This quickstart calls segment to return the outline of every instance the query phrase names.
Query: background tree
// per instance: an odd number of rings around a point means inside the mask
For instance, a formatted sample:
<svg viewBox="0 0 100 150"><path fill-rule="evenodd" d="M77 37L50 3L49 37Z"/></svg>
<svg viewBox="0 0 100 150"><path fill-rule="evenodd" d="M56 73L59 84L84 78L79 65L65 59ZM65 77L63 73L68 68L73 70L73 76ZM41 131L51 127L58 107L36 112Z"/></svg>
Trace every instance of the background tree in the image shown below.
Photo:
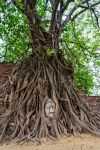
<svg viewBox="0 0 100 150"><path fill-rule="evenodd" d="M80 34L75 30L75 26L73 26L73 22L79 15L88 10L90 10L94 14L98 27L98 18L95 10L96 6L100 4L100 2L96 1L77 1L79 2L71 1L65 1L61 0L55 1L50 0L46 1L38 0L40 1L23 0L25 1L17 0L19 1L12 0L13 4L26 16L29 23L30 30L31 36L31 55L27 57L16 65L8 82L2 87L0 91L1 95L3 95L5 108L6 109L5 114L1 116L2 118L0 122L1 128L2 129L1 136L1 141L7 139L8 136L10 140L11 139L16 138L20 142L24 142L28 140L38 140L42 137L58 138L60 134L78 134L86 130L100 136L100 130L99 126L100 120L100 116L97 114L93 114L83 101L79 98L77 93L73 85L73 81L74 65L80 52L80 47L83 51L85 49L84 45L81 45L82 41L84 44L84 39L79 40ZM74 30L74 38L71 38L70 30ZM69 27L68 26L68 22L72 22ZM89 52L84 51L85 56ZM7 103L9 100L9 105L7 108ZM27 43L29 38L28 37L25 43ZM81 56L80 59L82 61L83 56ZM67 40L71 40L68 44ZM66 34L69 35L67 39ZM26 31L24 35L27 35ZM74 58L72 54L75 54ZM21 42L20 36L19 41ZM4 4L4 1L1 2ZM6 4L9 5L9 3ZM25 40L25 38L22 39Z"/></svg>

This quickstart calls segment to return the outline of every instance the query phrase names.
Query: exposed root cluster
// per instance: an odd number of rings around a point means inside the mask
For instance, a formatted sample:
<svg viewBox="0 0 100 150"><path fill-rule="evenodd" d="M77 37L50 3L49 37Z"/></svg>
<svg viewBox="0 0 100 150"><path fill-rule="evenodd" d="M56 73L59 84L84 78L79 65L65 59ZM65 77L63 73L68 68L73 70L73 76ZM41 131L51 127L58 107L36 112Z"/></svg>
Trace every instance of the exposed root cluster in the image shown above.
<svg viewBox="0 0 100 150"><path fill-rule="evenodd" d="M0 139L2 143L2 141L15 139L18 143L23 143L27 141L40 141L40 139L45 137L53 139L59 138L60 135L63 134L67 135L72 134L76 135L86 131L90 132L97 135L100 135L100 115L92 113L82 99L80 99L73 85L70 81L67 69L67 65L60 58L60 62L55 58L48 59L44 60L39 59L36 54L19 63L16 66L12 73L12 74L7 83L4 87L0 89L0 96L3 95L4 101L5 113L1 116L0 121L0 135L1 133ZM55 105L52 117L47 117L45 109L47 99L51 99Z"/></svg>

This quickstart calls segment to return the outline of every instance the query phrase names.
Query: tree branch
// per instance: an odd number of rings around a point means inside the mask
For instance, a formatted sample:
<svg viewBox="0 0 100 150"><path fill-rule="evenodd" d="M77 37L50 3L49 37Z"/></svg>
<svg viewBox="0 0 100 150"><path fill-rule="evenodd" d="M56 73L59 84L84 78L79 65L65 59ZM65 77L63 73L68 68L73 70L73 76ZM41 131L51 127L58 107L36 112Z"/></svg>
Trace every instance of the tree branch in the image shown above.
<svg viewBox="0 0 100 150"><path fill-rule="evenodd" d="M75 14L71 20L72 21L73 21L81 14L85 11L87 10L85 9L82 10L76 14Z"/></svg>
<svg viewBox="0 0 100 150"><path fill-rule="evenodd" d="M96 21L98 27L100 27L98 17L95 12L95 10L92 10L93 13L95 17Z"/></svg>
<svg viewBox="0 0 100 150"><path fill-rule="evenodd" d="M36 44L36 46L40 44L41 43L43 44L45 41L44 32L46 31L43 29L41 29L41 20L39 16L39 12L38 14L35 5L36 7L36 0L21 0L21 2L19 2L23 5L23 9L20 9L20 5L18 5L18 1L16 0L12 0L13 4L24 13L27 17L30 25L30 29L32 37L33 45L35 46Z"/></svg>
<svg viewBox="0 0 100 150"><path fill-rule="evenodd" d="M73 21L81 14L85 11L89 9L91 9L94 14L94 16L95 16L98 27L99 27L98 17L97 17L95 13L94 8L96 5L100 4L100 2L96 3L90 6L86 7L81 6L83 7L81 8L85 8L73 16L74 17L70 20Z"/></svg>
<svg viewBox="0 0 100 150"><path fill-rule="evenodd" d="M53 32L54 31L57 24L57 15L58 7L60 3L60 0L55 1L57 0L50 0L50 1L52 8L53 11L52 12L51 22L50 27L50 32Z"/></svg>
<svg viewBox="0 0 100 150"><path fill-rule="evenodd" d="M26 13L16 2L16 0L11 0L11 1L17 9L21 11L22 13L26 15Z"/></svg>
<svg viewBox="0 0 100 150"><path fill-rule="evenodd" d="M37 0L21 0L21 2L23 5L23 10L20 6L20 4L18 4L17 0L11 0L14 5L20 10L21 10L21 12L25 14L28 18L29 20L32 24L36 24L37 21L39 24L39 20L40 20L37 14L35 9L36 1Z"/></svg>
<svg viewBox="0 0 100 150"><path fill-rule="evenodd" d="M69 6L70 0L67 0L63 7L62 7L61 12L63 15L64 12L67 8Z"/></svg>
<svg viewBox="0 0 100 150"><path fill-rule="evenodd" d="M100 2L96 2L98 3L95 3L91 5L86 6L80 5L78 5L78 7L87 9L92 8L100 4Z"/></svg>
<svg viewBox="0 0 100 150"><path fill-rule="evenodd" d="M66 0L66 2L62 8L61 11L62 15L64 12L68 7L70 3L76 1L74 0Z"/></svg>
<svg viewBox="0 0 100 150"><path fill-rule="evenodd" d="M69 13L66 18L62 24L62 27L64 27L71 19L72 14L74 13L77 8L78 7L74 7Z"/></svg>
<svg viewBox="0 0 100 150"><path fill-rule="evenodd" d="M86 6L80 5L73 7L73 8L69 13L64 21L63 20L62 27L64 27L71 19L72 21L76 18L82 13L87 10L92 9L94 9L92 8L100 4L100 2L96 2L98 3L95 3L91 5ZM75 13L75 17L74 15L72 19L71 18L73 14L76 10L77 9L79 8L83 8L83 10L82 10L76 14Z"/></svg>

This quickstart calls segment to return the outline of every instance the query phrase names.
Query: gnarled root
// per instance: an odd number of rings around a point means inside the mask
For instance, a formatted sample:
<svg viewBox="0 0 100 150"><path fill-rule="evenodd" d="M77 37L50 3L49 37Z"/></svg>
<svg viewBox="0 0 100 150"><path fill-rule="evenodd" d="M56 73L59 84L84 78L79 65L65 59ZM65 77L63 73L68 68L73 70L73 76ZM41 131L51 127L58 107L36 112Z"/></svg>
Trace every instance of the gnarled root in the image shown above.
<svg viewBox="0 0 100 150"><path fill-rule="evenodd" d="M50 138L54 140L62 134L68 135L71 134L77 135L85 131L88 131L96 135L100 135L100 126L99 128L100 120L100 115L92 113L82 99L80 99L76 91L73 86L69 81L67 70L67 65L62 62L58 62L56 58L46 60L42 60L38 59L36 55L34 55L19 63L16 66L12 73L12 74L7 83L0 91L0 96L3 95L4 101L5 112L0 118L0 134L1 134L0 138L1 142L5 140L9 140L16 139L17 142L22 143L30 140L34 142L35 141L40 141L41 138L45 137ZM51 112L47 112L51 110Z"/></svg>

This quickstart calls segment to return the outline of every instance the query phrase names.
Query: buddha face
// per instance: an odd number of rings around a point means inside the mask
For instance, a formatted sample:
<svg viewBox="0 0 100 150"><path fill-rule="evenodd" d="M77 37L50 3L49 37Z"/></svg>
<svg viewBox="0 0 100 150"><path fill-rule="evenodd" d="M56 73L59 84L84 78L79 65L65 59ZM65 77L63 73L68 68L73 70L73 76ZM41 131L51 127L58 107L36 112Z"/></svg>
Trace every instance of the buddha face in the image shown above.
<svg viewBox="0 0 100 150"><path fill-rule="evenodd" d="M45 111L46 117L51 118L55 117L54 116L55 110L55 104L53 100L51 99L47 99L45 106Z"/></svg>

